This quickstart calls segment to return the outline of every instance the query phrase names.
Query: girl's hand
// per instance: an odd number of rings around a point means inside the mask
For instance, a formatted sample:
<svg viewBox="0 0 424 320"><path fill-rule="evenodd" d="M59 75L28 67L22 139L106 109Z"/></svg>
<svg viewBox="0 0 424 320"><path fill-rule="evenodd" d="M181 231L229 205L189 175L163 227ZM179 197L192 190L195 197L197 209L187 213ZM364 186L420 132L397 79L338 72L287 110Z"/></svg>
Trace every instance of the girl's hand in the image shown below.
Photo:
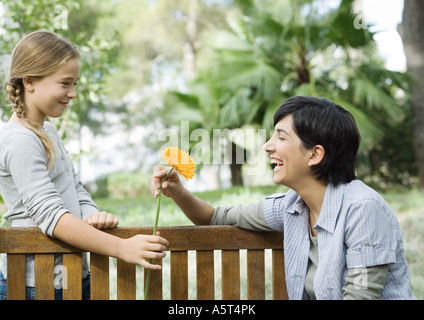
<svg viewBox="0 0 424 320"><path fill-rule="evenodd" d="M118 224L119 223L118 218L111 214L104 211L99 211L92 214L92 215L88 217L84 217L82 220L95 228L100 229L110 229L115 228Z"/></svg>
<svg viewBox="0 0 424 320"><path fill-rule="evenodd" d="M165 257L167 253L163 252L169 244L167 240L161 237L159 232L157 232L156 235L137 235L127 239L122 239L118 252L117 257L122 260L126 261L127 263L131 263L140 265L147 269L156 270L160 270L162 266L152 264L148 261L151 259L161 259Z"/></svg>
<svg viewBox="0 0 424 320"><path fill-rule="evenodd" d="M173 170L162 184L162 193L166 196L171 198L178 197L178 194L184 189L176 170ZM152 194L157 198L162 180L169 171L170 167L159 166L155 166L154 169L153 174L151 177L151 181L150 186Z"/></svg>

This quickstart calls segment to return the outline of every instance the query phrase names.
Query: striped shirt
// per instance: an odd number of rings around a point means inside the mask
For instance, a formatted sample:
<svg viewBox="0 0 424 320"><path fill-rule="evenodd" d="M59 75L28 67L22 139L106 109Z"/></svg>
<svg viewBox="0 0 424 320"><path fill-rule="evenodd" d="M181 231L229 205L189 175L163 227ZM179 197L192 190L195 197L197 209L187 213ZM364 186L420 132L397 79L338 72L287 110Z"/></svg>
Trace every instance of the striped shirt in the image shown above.
<svg viewBox="0 0 424 320"><path fill-rule="evenodd" d="M416 299L411 290L409 273L403 246L401 229L394 213L378 193L360 181L356 180L348 184L342 184L338 186L328 185L319 217L314 228L318 235L318 242L319 262L314 279L314 286L317 299L343 299L342 289L345 284L348 269L357 269L362 281L366 281L366 276L360 273L366 267L389 264L386 282L381 292L381 299ZM285 267L287 288L290 299L300 299L305 298L305 285L310 247L309 228L309 211L305 203L296 192L290 190L286 193L273 195L266 198L263 204L263 210L266 223L274 230L284 232Z"/></svg>

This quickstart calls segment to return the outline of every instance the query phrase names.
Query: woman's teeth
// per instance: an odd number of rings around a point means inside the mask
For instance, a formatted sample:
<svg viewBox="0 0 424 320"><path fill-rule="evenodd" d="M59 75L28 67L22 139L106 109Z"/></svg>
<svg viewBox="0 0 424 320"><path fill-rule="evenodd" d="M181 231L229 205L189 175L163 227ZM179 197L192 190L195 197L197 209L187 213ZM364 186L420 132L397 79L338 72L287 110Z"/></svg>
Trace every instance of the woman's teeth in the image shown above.
<svg viewBox="0 0 424 320"><path fill-rule="evenodd" d="M271 165L274 170L277 169L279 169L282 165L283 167L283 162L275 159L271 159Z"/></svg>

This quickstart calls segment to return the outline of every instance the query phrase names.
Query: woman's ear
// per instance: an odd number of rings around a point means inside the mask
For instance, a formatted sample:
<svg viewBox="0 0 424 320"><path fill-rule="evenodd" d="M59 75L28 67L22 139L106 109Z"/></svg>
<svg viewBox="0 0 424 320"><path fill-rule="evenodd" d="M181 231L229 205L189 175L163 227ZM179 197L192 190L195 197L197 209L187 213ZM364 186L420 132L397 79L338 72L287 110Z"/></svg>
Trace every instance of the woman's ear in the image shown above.
<svg viewBox="0 0 424 320"><path fill-rule="evenodd" d="M28 78L23 78L22 82L23 82L24 87L27 92L33 92L34 90L34 85L35 79L30 77L26 77Z"/></svg>
<svg viewBox="0 0 424 320"><path fill-rule="evenodd" d="M310 149L311 154L310 157L308 164L310 166L318 165L323 159L325 155L325 151L324 147L320 145L317 145Z"/></svg>

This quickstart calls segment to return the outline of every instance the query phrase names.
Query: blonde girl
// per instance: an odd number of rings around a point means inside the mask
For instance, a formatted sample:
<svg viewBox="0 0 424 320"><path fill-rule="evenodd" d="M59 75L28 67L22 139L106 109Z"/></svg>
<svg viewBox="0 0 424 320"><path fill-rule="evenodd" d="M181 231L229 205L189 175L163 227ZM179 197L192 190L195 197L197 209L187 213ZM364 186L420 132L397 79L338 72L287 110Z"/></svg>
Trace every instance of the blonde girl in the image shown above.
<svg viewBox="0 0 424 320"><path fill-rule="evenodd" d="M5 88L14 110L10 120L0 129L0 189L8 210L4 217L14 227L25 227L38 226L43 233L59 239L83 250L114 257L152 269L159 269L160 266L148 263L148 259L159 259L165 256L164 251L169 242L159 236L138 235L128 239L122 239L103 232L98 229L117 227L118 221L116 217L99 209L82 185L62 142L52 124L45 121L46 117L56 118L61 116L71 101L76 96L75 87L79 77L80 69L79 52L73 44L52 32L38 31L27 35L16 46L12 54L9 73L6 81ZM27 299L33 298L34 290L34 256L28 256L26 269ZM0 279L0 299L5 299L7 282L6 266L7 260L2 256ZM89 275L87 261L83 259L83 286L89 293ZM61 289L56 292L56 298L60 299ZM56 264L61 265L61 257L57 257ZM88 292L83 298L89 298Z"/></svg>

